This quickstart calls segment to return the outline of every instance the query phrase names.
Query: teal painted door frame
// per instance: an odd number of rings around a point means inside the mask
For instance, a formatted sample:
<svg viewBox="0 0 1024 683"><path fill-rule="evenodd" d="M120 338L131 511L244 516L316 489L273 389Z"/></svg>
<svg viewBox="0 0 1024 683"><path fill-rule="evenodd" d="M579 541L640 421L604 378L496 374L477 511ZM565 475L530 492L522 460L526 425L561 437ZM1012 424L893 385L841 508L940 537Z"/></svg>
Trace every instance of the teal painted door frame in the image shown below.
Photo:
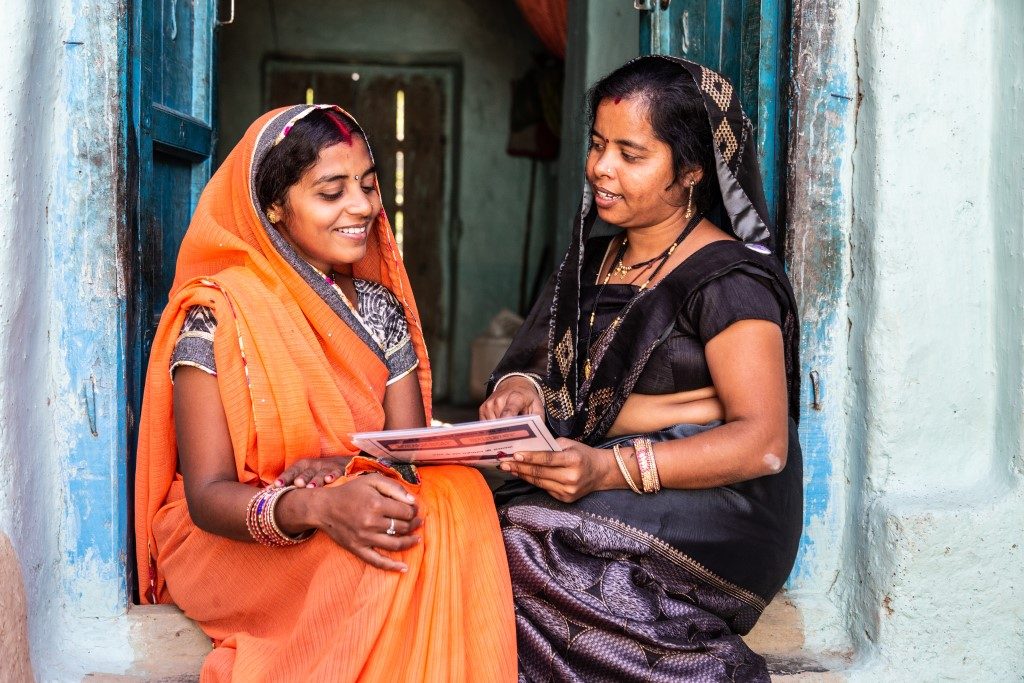
<svg viewBox="0 0 1024 683"><path fill-rule="evenodd" d="M135 0L132 4L129 58L130 96L128 194L135 202L129 218L133 222L126 324L126 370L128 393L128 482L133 481L138 424L150 347L160 316L166 304L180 243L202 190L210 176L214 139L214 30L217 24L217 0Z"/></svg>
<svg viewBox="0 0 1024 683"><path fill-rule="evenodd" d="M784 222L782 218L783 177L787 134L785 96L788 51L787 0L646 0L640 3L650 7L641 13L640 34L640 54L667 54L685 58L711 67L725 74L739 90L743 107L755 126L764 181L764 189L772 221L778 228L775 237L776 248L783 244Z"/></svg>

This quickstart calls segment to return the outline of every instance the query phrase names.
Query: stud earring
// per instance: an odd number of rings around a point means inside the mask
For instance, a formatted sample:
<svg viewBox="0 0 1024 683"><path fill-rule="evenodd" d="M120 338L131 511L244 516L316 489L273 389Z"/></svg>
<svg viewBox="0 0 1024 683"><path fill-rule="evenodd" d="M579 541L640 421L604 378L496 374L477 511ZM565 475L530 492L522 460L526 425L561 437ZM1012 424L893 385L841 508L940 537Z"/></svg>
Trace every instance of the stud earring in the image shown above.
<svg viewBox="0 0 1024 683"><path fill-rule="evenodd" d="M270 223L275 224L280 220L280 214L275 210L271 209L271 210L267 212L267 217Z"/></svg>

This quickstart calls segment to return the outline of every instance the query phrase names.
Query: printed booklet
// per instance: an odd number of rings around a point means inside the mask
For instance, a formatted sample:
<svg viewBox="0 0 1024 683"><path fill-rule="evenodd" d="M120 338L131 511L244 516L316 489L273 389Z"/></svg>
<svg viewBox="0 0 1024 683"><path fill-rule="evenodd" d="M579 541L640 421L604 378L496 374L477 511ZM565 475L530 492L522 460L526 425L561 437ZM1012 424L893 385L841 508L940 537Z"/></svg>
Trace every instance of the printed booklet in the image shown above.
<svg viewBox="0 0 1024 683"><path fill-rule="evenodd" d="M417 466L451 464L465 465L490 470L497 470L500 460L518 451L557 451L561 450L541 417L536 415L514 417L464 423L441 427L356 433L352 439L354 444L368 454L384 460L411 463Z"/></svg>

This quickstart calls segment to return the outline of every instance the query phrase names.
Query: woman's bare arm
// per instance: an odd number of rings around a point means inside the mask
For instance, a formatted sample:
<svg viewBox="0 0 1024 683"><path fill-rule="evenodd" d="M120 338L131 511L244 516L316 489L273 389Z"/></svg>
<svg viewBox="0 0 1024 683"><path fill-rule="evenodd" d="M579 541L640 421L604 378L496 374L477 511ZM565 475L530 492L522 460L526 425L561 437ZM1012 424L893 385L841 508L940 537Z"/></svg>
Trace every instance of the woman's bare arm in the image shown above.
<svg viewBox="0 0 1024 683"><path fill-rule="evenodd" d="M656 459L662 487L682 489L709 488L736 483L779 472L785 465L788 446L788 409L782 334L777 324L759 320L743 320L732 325L708 342L705 352L718 397L724 408L725 424L691 437L655 444ZM573 501L595 490L627 488L609 449L596 449L568 439L558 439L563 451L517 453L503 468L544 489L560 500ZM640 481L639 468L631 447L621 451L634 479Z"/></svg>
<svg viewBox="0 0 1024 683"><path fill-rule="evenodd" d="M413 370L387 387L383 403L385 418L384 429L389 430L394 429L417 428L425 426L425 416L422 395L417 370Z"/></svg>
<svg viewBox="0 0 1024 683"><path fill-rule="evenodd" d="M788 409L783 342L778 324L760 320L745 320L733 324L708 342L705 353L714 384L725 413L723 425L688 438L656 444L657 464L662 486L670 488L707 488L739 482L779 472L785 465L788 447ZM640 474L630 449L629 460L635 472Z"/></svg>
<svg viewBox="0 0 1024 683"><path fill-rule="evenodd" d="M230 435L216 378L194 367L182 366L175 370L174 409L179 465L184 482L186 501L192 521L204 531L236 540L253 541L245 523L247 506L257 490L238 481ZM321 529L340 545L370 564L388 570L403 571L406 566L382 554L378 550L400 551L414 546L420 539L412 534L421 524L415 499L398 483L376 474L353 477L341 486L292 490L283 495L275 509L276 524L287 534L296 535L308 529ZM390 518L397 521L395 536L385 534Z"/></svg>
<svg viewBox="0 0 1024 683"><path fill-rule="evenodd" d="M245 510L256 489L238 482L231 440L216 377L190 366L180 366L175 371L175 382L173 391L175 424L178 447L179 468L183 477L189 513L196 525L205 531L237 540L252 540L245 523ZM287 522L287 532L297 533L312 526L311 521L302 515L296 504L308 497L303 490L290 493L289 509L295 516L280 511L280 522Z"/></svg>

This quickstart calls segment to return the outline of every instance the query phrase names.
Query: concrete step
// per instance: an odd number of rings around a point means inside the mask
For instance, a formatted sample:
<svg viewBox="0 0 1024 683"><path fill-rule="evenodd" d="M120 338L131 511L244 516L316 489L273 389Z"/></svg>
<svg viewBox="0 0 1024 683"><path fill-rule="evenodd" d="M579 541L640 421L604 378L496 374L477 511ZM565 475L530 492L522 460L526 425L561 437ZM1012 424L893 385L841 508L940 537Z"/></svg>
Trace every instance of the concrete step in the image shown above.
<svg viewBox="0 0 1024 683"><path fill-rule="evenodd" d="M125 674L92 673L83 678L90 683L192 683L197 681L202 661L211 649L210 639L176 607L168 605L133 606L129 612L132 642L135 649L135 662ZM770 604L754 629L744 639L751 648L765 656L774 681L786 681L814 683L832 683L846 680L841 673L832 670L804 649L804 630L799 611L783 592Z"/></svg>

